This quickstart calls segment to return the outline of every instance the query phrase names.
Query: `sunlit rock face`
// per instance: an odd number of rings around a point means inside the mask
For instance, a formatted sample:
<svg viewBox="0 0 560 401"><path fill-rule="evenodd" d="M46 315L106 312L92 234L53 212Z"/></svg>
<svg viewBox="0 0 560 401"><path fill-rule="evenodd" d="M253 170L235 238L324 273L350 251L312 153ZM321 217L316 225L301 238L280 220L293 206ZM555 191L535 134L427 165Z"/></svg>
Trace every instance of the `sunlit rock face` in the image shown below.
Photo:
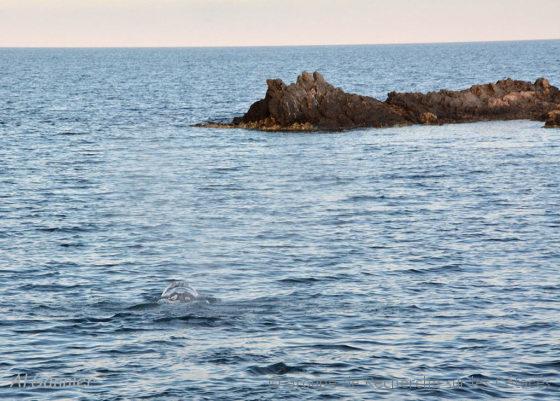
<svg viewBox="0 0 560 401"><path fill-rule="evenodd" d="M552 111L547 114L546 119L545 127L548 128L560 128L560 107L559 109Z"/></svg>
<svg viewBox="0 0 560 401"><path fill-rule="evenodd" d="M388 95L387 103L405 110L410 120L416 123L426 123L422 117L428 113L435 116L439 124L497 120L515 120L520 119L543 120L548 112L557 108L560 103L560 91L545 79L541 78L533 83L509 79L482 85L475 85L468 89L460 91L452 91L444 90L425 94L417 93L399 93L393 92Z"/></svg>

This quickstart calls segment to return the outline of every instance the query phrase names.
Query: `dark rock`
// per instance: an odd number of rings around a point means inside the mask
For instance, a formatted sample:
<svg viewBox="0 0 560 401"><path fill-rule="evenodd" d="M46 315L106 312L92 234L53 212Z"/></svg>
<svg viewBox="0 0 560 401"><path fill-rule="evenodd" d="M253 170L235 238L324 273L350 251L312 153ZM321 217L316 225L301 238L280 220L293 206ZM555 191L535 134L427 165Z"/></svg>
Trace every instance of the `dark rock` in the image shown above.
<svg viewBox="0 0 560 401"><path fill-rule="evenodd" d="M546 118L545 128L560 128L560 109L547 113Z"/></svg>
<svg viewBox="0 0 560 401"><path fill-rule="evenodd" d="M310 130L314 129L331 130L337 130L364 127L376 127L391 126L410 123L402 115L400 110L373 98L346 93L326 82L319 72L311 74L305 72L297 78L296 84L286 85L280 80L267 80L268 90L264 99L254 103L243 117L234 119L233 123L242 127L248 125L270 130Z"/></svg>
<svg viewBox="0 0 560 401"><path fill-rule="evenodd" d="M236 118L230 124L208 123L200 126L231 128L244 128L274 131L342 130L365 127L386 127L416 124L437 124L479 121L524 119L543 120L549 116L550 112L560 107L560 91L543 78L539 79L533 84L529 82L506 79L493 84L477 85L465 90L457 91L444 90L425 94L417 93L401 93L391 92L385 102L370 97L347 93L327 83L321 74L303 72L294 84L286 85L280 80L267 80L268 88L265 98L254 103L244 116ZM557 121L553 115L551 124Z"/></svg>
<svg viewBox="0 0 560 401"><path fill-rule="evenodd" d="M549 111L555 109L560 102L560 93L558 89L551 86L546 79L539 79L533 84L523 81L515 81L507 78L494 84L476 85L466 90L458 91L450 91L444 90L425 94L417 93L390 93L387 100L388 103L406 110L409 119L415 122L422 122L422 116L426 113L431 113L437 116L437 120L441 123L454 123L491 120L540 119Z"/></svg>

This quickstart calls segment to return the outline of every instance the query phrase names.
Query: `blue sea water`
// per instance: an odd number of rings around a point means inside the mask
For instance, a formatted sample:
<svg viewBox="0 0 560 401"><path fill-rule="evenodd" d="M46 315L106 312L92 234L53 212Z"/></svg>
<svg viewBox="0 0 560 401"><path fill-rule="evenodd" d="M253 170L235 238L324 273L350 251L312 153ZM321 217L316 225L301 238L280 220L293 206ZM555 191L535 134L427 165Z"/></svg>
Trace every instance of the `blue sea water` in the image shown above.
<svg viewBox="0 0 560 401"><path fill-rule="evenodd" d="M265 79L279 77L291 83L302 70L320 70L328 80L345 90L384 98L389 90L418 91L462 88L507 77L530 80L543 76L560 85L560 41L428 45L186 49L0 49L0 399L79 400L318 400L558 399L560 394L560 130L543 130L540 122L518 121L360 130L342 133L295 134L192 128L192 123L238 116L265 93ZM158 301L163 290L174 278L189 281L205 302L172 303ZM80 383L51 386L72 378Z"/></svg>

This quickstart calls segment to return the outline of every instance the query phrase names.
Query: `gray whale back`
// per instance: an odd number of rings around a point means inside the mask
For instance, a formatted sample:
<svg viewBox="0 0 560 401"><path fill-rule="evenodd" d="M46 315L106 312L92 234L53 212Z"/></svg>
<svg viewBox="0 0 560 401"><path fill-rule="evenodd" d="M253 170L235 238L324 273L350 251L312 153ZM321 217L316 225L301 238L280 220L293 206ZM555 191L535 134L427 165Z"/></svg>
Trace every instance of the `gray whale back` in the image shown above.
<svg viewBox="0 0 560 401"><path fill-rule="evenodd" d="M197 300L200 296L196 289L189 285L186 281L178 280L174 280L165 288L161 295L160 299L164 301L176 303L191 302Z"/></svg>

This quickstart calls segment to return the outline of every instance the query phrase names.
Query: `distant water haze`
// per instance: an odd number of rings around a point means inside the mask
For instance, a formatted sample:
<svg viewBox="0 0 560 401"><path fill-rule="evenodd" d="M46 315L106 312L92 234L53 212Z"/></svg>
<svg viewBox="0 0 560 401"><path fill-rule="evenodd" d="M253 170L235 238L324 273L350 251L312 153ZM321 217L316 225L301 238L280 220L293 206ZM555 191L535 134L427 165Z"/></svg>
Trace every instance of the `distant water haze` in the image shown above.
<svg viewBox="0 0 560 401"><path fill-rule="evenodd" d="M560 24L556 21L560 11L560 2L556 0L469 0L425 0L421 1L399 0L310 0L303 2L294 0L67 0L0 0L0 47L104 47L217 46L290 45L443 42L518 40L560 38Z"/></svg>

